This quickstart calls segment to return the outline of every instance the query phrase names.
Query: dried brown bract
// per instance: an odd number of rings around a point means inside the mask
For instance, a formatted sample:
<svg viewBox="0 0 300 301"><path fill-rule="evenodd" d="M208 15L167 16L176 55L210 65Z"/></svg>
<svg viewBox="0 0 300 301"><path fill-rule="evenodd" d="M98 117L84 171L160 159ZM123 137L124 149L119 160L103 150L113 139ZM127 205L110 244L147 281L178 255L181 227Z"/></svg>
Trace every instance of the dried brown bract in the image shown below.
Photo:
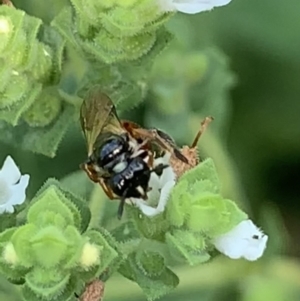
<svg viewBox="0 0 300 301"><path fill-rule="evenodd" d="M84 292L82 295L79 300L82 301L101 301L103 298L105 283L99 280L95 280L87 284Z"/></svg>
<svg viewBox="0 0 300 301"><path fill-rule="evenodd" d="M213 117L207 117L201 122L201 126L191 146L183 146L180 150L182 154L183 155L188 159L189 163L190 164L185 164L185 163L179 160L174 156L172 156L170 160L170 164L172 167L178 179L187 171L192 168L196 166L200 161L200 160L197 147L198 142L201 136L205 131L210 122L213 120Z"/></svg>
<svg viewBox="0 0 300 301"><path fill-rule="evenodd" d="M2 0L3 5L8 5L6 6L14 7L13 3L9 0Z"/></svg>

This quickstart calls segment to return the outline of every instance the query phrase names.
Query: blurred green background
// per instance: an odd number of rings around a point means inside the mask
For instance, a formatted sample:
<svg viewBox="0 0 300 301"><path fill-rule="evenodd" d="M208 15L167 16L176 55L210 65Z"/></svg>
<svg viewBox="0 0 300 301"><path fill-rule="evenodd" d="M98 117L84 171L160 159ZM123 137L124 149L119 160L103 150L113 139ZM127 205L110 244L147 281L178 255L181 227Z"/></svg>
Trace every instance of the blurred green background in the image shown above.
<svg viewBox="0 0 300 301"><path fill-rule="evenodd" d="M269 236L268 250L263 258L254 263L229 260L221 257L208 264L196 267L177 267L181 283L178 289L161 300L238 301L286 301L300 300L300 184L300 87L300 0L291 0L284 2L277 0L233 0L230 5L212 11L191 16L179 14L167 25L179 40L158 59L151 76L150 93L141 105L122 115L148 126L156 126L166 130L181 144L187 144L191 142L204 116L211 115L216 118L199 144L201 155L213 157L219 170L224 193L244 206L256 223L262 227ZM85 159L85 144L77 121L69 131L54 160L0 144L0 162L10 153L23 171L32 175L28 196L33 196L35 192L48 177L61 178L78 169L79 164ZM117 276L108 282L105 300L145 300L138 287L123 278ZM41 17L48 23L68 1L53 1L15 0L14 4L30 14ZM4 281L0 281L0 301L20 300Z"/></svg>

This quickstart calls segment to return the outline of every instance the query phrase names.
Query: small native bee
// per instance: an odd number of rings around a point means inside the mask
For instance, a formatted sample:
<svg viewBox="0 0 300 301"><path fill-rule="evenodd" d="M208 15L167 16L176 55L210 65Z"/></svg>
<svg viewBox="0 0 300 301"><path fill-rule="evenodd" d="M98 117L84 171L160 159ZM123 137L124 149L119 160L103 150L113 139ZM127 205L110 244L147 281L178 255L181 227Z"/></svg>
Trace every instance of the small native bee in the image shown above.
<svg viewBox="0 0 300 301"><path fill-rule="evenodd" d="M181 153L171 137L159 130L155 129L145 129L130 121L122 121L118 118L115 107L111 99L97 88L93 88L88 94L81 107L81 124L87 143L88 159L81 166L92 181L101 185L107 196L111 199L121 199L118 211L118 218L122 216L125 200L132 197L138 198L147 199L147 193L151 188L148 187L151 173L155 171L159 176L168 165L161 164L153 168L154 158L153 146L157 146L160 151L167 151L171 153L180 160L188 165L188 160Z"/></svg>

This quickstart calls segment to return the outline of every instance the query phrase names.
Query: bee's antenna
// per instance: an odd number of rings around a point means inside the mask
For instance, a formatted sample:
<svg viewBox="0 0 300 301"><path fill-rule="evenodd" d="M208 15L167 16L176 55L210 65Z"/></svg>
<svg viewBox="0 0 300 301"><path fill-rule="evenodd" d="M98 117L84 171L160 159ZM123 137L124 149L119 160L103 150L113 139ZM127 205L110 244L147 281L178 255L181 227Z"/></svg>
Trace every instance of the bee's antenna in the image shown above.
<svg viewBox="0 0 300 301"><path fill-rule="evenodd" d="M214 120L214 118L210 116L208 117L206 117L201 123L200 129L199 130L191 146L191 148L195 148L196 147L201 136L205 131L210 122Z"/></svg>

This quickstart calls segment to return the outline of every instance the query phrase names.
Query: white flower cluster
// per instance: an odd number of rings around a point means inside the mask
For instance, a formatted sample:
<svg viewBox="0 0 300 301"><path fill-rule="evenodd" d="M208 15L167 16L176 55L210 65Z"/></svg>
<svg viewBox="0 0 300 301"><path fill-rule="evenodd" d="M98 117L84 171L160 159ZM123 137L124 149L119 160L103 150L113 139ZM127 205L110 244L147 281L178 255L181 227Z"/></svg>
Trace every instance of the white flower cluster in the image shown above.
<svg viewBox="0 0 300 301"><path fill-rule="evenodd" d="M2 168L0 171L0 214L5 212L12 213L14 212L14 205L20 205L25 201L26 197L25 191L29 183L29 175L26 174L22 176L19 169L16 165L13 159L9 155L5 160Z"/></svg>
<svg viewBox="0 0 300 301"><path fill-rule="evenodd" d="M223 6L229 4L230 0L157 0L160 7L162 11L169 12L176 11L189 14L194 14L202 12L211 10L215 7Z"/></svg>

